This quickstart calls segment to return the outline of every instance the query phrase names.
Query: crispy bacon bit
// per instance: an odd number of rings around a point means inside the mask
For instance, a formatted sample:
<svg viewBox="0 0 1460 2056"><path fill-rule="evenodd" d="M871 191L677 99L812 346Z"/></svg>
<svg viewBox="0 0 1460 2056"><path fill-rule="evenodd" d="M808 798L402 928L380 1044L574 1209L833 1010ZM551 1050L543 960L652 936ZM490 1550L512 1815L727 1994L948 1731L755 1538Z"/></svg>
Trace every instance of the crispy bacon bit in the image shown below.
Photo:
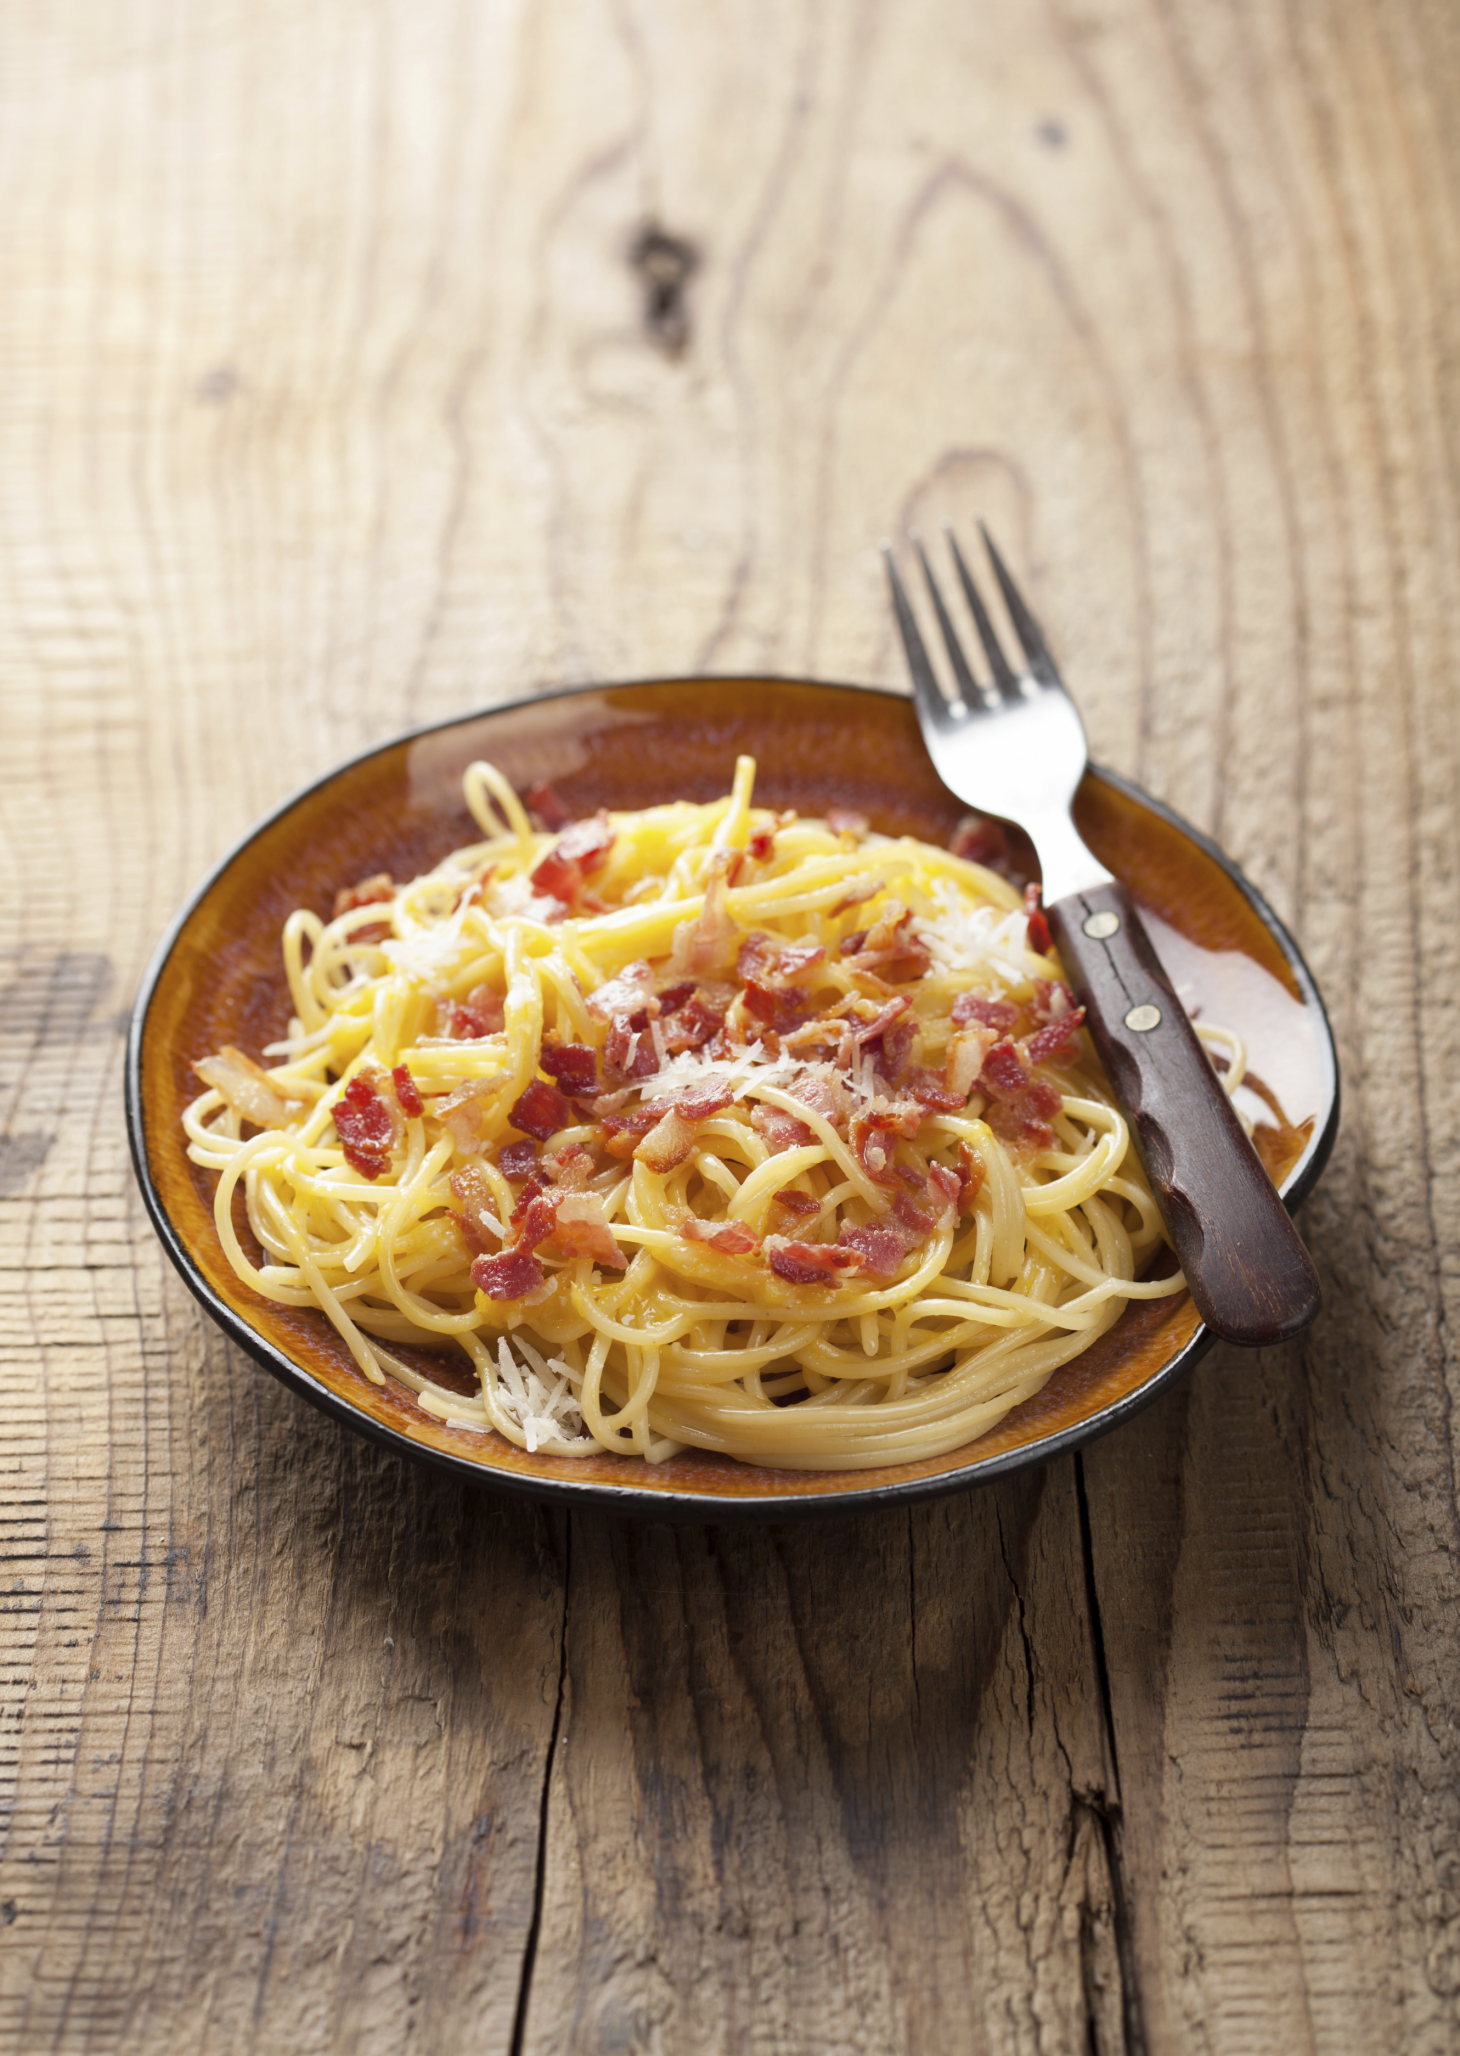
<svg viewBox="0 0 1460 2056"><path fill-rule="evenodd" d="M546 1281L541 1261L527 1249L517 1248L494 1257L480 1255L471 1266L472 1283L488 1297L497 1301L523 1300L539 1293Z"/></svg>
<svg viewBox="0 0 1460 2056"><path fill-rule="evenodd" d="M998 1031L990 1027L977 1026L961 1030L950 1039L945 1056L945 1080L948 1090L958 1096L959 1104L965 1104L982 1071L987 1052L999 1039Z"/></svg>
<svg viewBox="0 0 1460 2056"><path fill-rule="evenodd" d="M980 1082L1000 1096L1024 1093L1029 1083L1029 1074L1014 1043L1005 1037L993 1046L985 1055Z"/></svg>
<svg viewBox="0 0 1460 2056"><path fill-rule="evenodd" d="M1041 910L1041 887L1032 881L1025 889L1025 905L1027 917L1027 945L1030 950L1042 955L1048 955L1052 948L1052 940L1046 916Z"/></svg>
<svg viewBox="0 0 1460 2056"><path fill-rule="evenodd" d="M899 995L889 1001L869 1020L856 1024L853 1029L853 1039L861 1047L881 1040L890 1026L909 1010L912 1002L905 996Z"/></svg>
<svg viewBox="0 0 1460 2056"><path fill-rule="evenodd" d="M554 1233L558 1208L562 1200L560 1195L539 1189L524 1206L521 1201L514 1210L513 1221L517 1229L514 1247L525 1250L533 1250Z"/></svg>
<svg viewBox="0 0 1460 2056"><path fill-rule="evenodd" d="M952 1112L960 1110L966 1103L968 1095L966 1090L961 1093L945 1084L939 1076L925 1066L915 1066L910 1070L903 1087L918 1103L930 1112Z"/></svg>
<svg viewBox="0 0 1460 2056"><path fill-rule="evenodd" d="M964 992L953 1001L951 1013L955 1025L962 1027L977 1024L989 1027L1004 1033L1013 1028L1018 1020L1018 1009L1008 1001L992 999L979 994Z"/></svg>
<svg viewBox="0 0 1460 2056"><path fill-rule="evenodd" d="M633 1150L635 1158L660 1174L665 1174L687 1158L694 1146L694 1129L699 1122L722 1110L732 1103L732 1095L727 1088L709 1086L641 1111L659 1112L660 1118Z"/></svg>
<svg viewBox="0 0 1460 2056"><path fill-rule="evenodd" d="M485 1103L500 1092L506 1080L501 1073L491 1077L471 1080L458 1087L447 1097L434 1103L432 1111L453 1136L459 1148L468 1153L475 1153L481 1146Z"/></svg>
<svg viewBox="0 0 1460 2056"><path fill-rule="evenodd" d="M805 995L779 985L768 985L752 978L743 987L742 1002L746 1012L754 1019L778 1034L791 1032L806 1021L815 1004Z"/></svg>
<svg viewBox="0 0 1460 2056"><path fill-rule="evenodd" d="M776 831L775 827L762 827L751 832L746 847L746 854L753 862L765 862L773 853Z"/></svg>
<svg viewBox="0 0 1460 2056"><path fill-rule="evenodd" d="M1065 1046L1078 1031L1085 1017L1084 1008L1078 1008L1049 1021L1024 1043L1024 1055L1032 1066L1045 1061Z"/></svg>
<svg viewBox="0 0 1460 2056"><path fill-rule="evenodd" d="M873 1181L887 1186L898 1182L894 1161L896 1137L915 1137L925 1112L916 1101L895 1101L877 1100L869 1110L853 1114L850 1125L850 1139L853 1155Z"/></svg>
<svg viewBox="0 0 1460 2056"><path fill-rule="evenodd" d="M572 825L575 818L548 781L540 780L529 787L523 796L525 804L538 818L548 832L556 834Z"/></svg>
<svg viewBox="0 0 1460 2056"><path fill-rule="evenodd" d="M585 1256L608 1268L622 1270L627 1267L628 1259L612 1234L602 1199L598 1195L584 1192L569 1192L558 1199L553 1240L558 1249L567 1257Z"/></svg>
<svg viewBox="0 0 1460 2056"><path fill-rule="evenodd" d="M736 1221L717 1224L702 1221L695 1216L689 1214L682 1223L678 1232L682 1239L705 1244L724 1255L751 1255L760 1248L760 1237L744 1222Z"/></svg>
<svg viewBox="0 0 1460 2056"><path fill-rule="evenodd" d="M520 1228L534 1202L549 1190L546 1182L535 1170L525 1184L513 1207L509 1220L512 1228Z"/></svg>
<svg viewBox="0 0 1460 2056"><path fill-rule="evenodd" d="M863 973L874 972L886 981L903 982L926 973L931 960L927 945L912 931L913 915L900 901L890 899L870 928L859 938L848 937L842 946L842 955L852 969Z"/></svg>
<svg viewBox="0 0 1460 2056"><path fill-rule="evenodd" d="M960 1177L959 1212L963 1213L971 1208L982 1186L985 1176L985 1166L981 1156L968 1142L960 1140L958 1146Z"/></svg>
<svg viewBox="0 0 1460 2056"><path fill-rule="evenodd" d="M261 1128L283 1126L300 1110L301 1100L288 1100L279 1087L255 1061L232 1045L225 1045L217 1055L202 1059L192 1066L196 1074L246 1120Z"/></svg>
<svg viewBox="0 0 1460 2056"><path fill-rule="evenodd" d="M511 1108L508 1117L511 1125L542 1141L571 1123L573 1115L569 1103L557 1089L540 1079L534 1079Z"/></svg>
<svg viewBox="0 0 1460 2056"><path fill-rule="evenodd" d="M670 1015L662 1031L666 1051L670 1056L703 1047L723 1028L726 1008L715 1003L711 995L702 988L697 988L688 1002L677 1006Z"/></svg>
<svg viewBox="0 0 1460 2056"><path fill-rule="evenodd" d="M777 1154L787 1149L808 1144L814 1139L814 1132L809 1125L776 1108L756 1103L751 1112L751 1125L763 1138L770 1154Z"/></svg>
<svg viewBox="0 0 1460 2056"><path fill-rule="evenodd" d="M839 806L833 806L828 809L825 817L827 825L833 833L846 834L859 838L869 833L870 823L865 814L857 810Z"/></svg>
<svg viewBox="0 0 1460 2056"><path fill-rule="evenodd" d="M983 866L1005 876L1011 872L1011 855L1007 835L1001 824L986 818L969 814L961 819L949 841L950 852L956 856Z"/></svg>
<svg viewBox="0 0 1460 2056"><path fill-rule="evenodd" d="M771 1271L788 1282L800 1285L824 1285L836 1283L838 1273L860 1269L863 1260L857 1250L839 1245L813 1244L770 1235L763 1245Z"/></svg>
<svg viewBox="0 0 1460 2056"><path fill-rule="evenodd" d="M610 1156L620 1159L626 1159L633 1156L639 1140L656 1126L662 1117L662 1113L640 1108L624 1114L610 1114L603 1117L604 1146Z"/></svg>
<svg viewBox="0 0 1460 2056"><path fill-rule="evenodd" d="M871 899L884 889L885 880L873 878L863 880L851 888L847 894L830 909L833 918ZM852 938L847 938L841 946L844 954L848 953L848 945ZM864 938L866 931L860 931Z"/></svg>
<svg viewBox="0 0 1460 2056"><path fill-rule="evenodd" d="M665 1174L686 1160L694 1147L694 1124L677 1109L671 1108L633 1150L635 1158L657 1173Z"/></svg>
<svg viewBox="0 0 1460 2056"><path fill-rule="evenodd" d="M598 986L585 1000L588 1010L602 1020L608 1021L620 1014L632 1015L644 1009L654 985L654 973L648 961L636 960L627 965L611 979Z"/></svg>
<svg viewBox="0 0 1460 2056"><path fill-rule="evenodd" d="M545 1166L552 1183L561 1190L574 1192L583 1190L595 1175L596 1165L592 1152L579 1143L571 1143L548 1159Z"/></svg>
<svg viewBox="0 0 1460 2056"><path fill-rule="evenodd" d="M543 1044L540 1055L540 1067L554 1076L562 1092L574 1096L592 1095L597 1089L597 1053L587 1045L565 1044Z"/></svg>
<svg viewBox="0 0 1460 2056"><path fill-rule="evenodd" d="M373 1181L387 1168L391 1150L397 1139L397 1120L391 1108L378 1092L371 1078L357 1072L332 1110L334 1124L346 1161L362 1175Z"/></svg>
<svg viewBox="0 0 1460 2056"><path fill-rule="evenodd" d="M788 1090L789 1095L824 1118L834 1127L840 1127L848 1113L848 1098L840 1076L828 1066L805 1072Z"/></svg>
<svg viewBox="0 0 1460 2056"><path fill-rule="evenodd" d="M670 1016L683 1007L699 989L693 981L682 981L660 990L656 996L659 1018Z"/></svg>
<svg viewBox="0 0 1460 2056"><path fill-rule="evenodd" d="M519 1183L533 1176L537 1166L537 1146L532 1140L521 1140L503 1144L498 1153L498 1167L504 1177L511 1183Z"/></svg>
<svg viewBox="0 0 1460 2056"><path fill-rule="evenodd" d="M724 906L724 895L730 874L743 860L743 851L722 849L713 853L711 874L706 887L701 911L695 919L682 922L674 930L670 959L671 967L677 972L705 973L724 966L732 960L736 939L740 931Z"/></svg>
<svg viewBox="0 0 1460 2056"><path fill-rule="evenodd" d="M604 1051L606 1071L615 1079L645 1079L658 1070L659 1062L652 1038L647 1031L647 1012L641 1009L636 1015L621 1013L613 1017Z"/></svg>
<svg viewBox="0 0 1460 2056"><path fill-rule="evenodd" d="M1032 1009L1036 1025L1040 1026L1063 1017L1073 1011L1076 1005L1075 995L1063 980L1035 979L1035 1002Z"/></svg>
<svg viewBox="0 0 1460 2056"><path fill-rule="evenodd" d="M363 880L351 887L343 888L336 892L333 909L333 918L338 919L357 908L387 902L394 898L396 889L390 873L381 872ZM389 933L389 924L377 924L383 934ZM357 940L363 936L363 930L353 930Z"/></svg>
<svg viewBox="0 0 1460 2056"><path fill-rule="evenodd" d="M871 1279L884 1282L895 1277L907 1252L907 1241L900 1229L893 1223L873 1223L863 1226L843 1226L839 1238L840 1244L852 1250L860 1257L863 1268Z"/></svg>
<svg viewBox="0 0 1460 2056"><path fill-rule="evenodd" d="M424 1104L418 1087L408 1067L402 1064L392 1068L391 1077L397 1100L404 1113L412 1117L420 1117L424 1112Z"/></svg>
<svg viewBox="0 0 1460 2056"><path fill-rule="evenodd" d="M484 1174L478 1166L472 1165L454 1174L449 1182L459 1208L454 1217L472 1248L481 1254L501 1242L501 1224L497 1221L492 1205L492 1194Z"/></svg>
<svg viewBox="0 0 1460 2056"><path fill-rule="evenodd" d="M802 976L826 958L824 946L809 944L791 944L762 931L755 931L746 937L739 948L735 966L736 976L743 981L755 980L764 983L787 983Z"/></svg>
<svg viewBox="0 0 1460 2056"><path fill-rule="evenodd" d="M818 1214L820 1210L820 1202L812 1195L790 1188L783 1188L774 1195L772 1205L780 1208L794 1218L804 1218Z"/></svg>
<svg viewBox="0 0 1460 2056"><path fill-rule="evenodd" d="M963 1187L963 1181L958 1173L934 1163L929 1169L929 1182L933 1196L940 1206L935 1225L945 1227L956 1221L961 1210Z"/></svg>
<svg viewBox="0 0 1460 2056"><path fill-rule="evenodd" d="M617 836L602 809L591 818L578 821L564 831L534 867L530 875L537 892L557 899L571 910L601 911L601 904L585 893L585 879L601 867Z"/></svg>
<svg viewBox="0 0 1460 2056"><path fill-rule="evenodd" d="M934 1215L917 1205L908 1192L900 1191L894 1194L891 1211L897 1221L917 1239L925 1238L934 1225ZM925 1182L920 1180L924 1190L926 1196Z"/></svg>
<svg viewBox="0 0 1460 2056"><path fill-rule="evenodd" d="M471 990L464 1001L446 1003L444 1032L449 1038L466 1040L477 1039L502 1031L505 1019L504 997L487 984L480 984Z"/></svg>

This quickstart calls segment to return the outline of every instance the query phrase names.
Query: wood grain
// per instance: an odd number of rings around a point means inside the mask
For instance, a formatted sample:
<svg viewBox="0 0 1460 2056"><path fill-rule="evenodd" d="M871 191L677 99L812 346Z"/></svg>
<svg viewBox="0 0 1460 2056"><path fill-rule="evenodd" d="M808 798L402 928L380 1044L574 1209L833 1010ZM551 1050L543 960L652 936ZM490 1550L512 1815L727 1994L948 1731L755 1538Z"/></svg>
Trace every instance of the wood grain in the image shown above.
<svg viewBox="0 0 1460 2056"><path fill-rule="evenodd" d="M488 2050L1450 2051L1460 2035L1455 1402L1460 1302L1459 358L1460 26L1440 0L1016 0L717 4L296 0L18 0L0 38L0 949L0 1466L0 2049L21 2051ZM132 1190L121 1129L119 1024L154 939L193 882L252 818L308 776L407 723L573 679L746 668L900 682L874 548L884 531L979 509L998 527L1085 709L1095 751L1218 836L1295 925L1334 1010L1348 1098L1335 1162L1304 1217L1329 1309L1308 1339L1249 1359L1230 1352L1085 1460L913 1513L791 1532L640 1529L509 1509L402 1465L312 1417L222 1344L168 1273Z"/></svg>

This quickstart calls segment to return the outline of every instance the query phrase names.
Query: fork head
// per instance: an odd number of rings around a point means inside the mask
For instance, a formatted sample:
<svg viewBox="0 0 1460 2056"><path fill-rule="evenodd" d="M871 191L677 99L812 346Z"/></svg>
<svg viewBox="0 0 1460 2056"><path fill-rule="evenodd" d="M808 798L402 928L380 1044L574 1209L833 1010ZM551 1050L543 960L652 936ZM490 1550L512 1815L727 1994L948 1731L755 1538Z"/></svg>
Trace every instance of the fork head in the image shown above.
<svg viewBox="0 0 1460 2056"><path fill-rule="evenodd" d="M988 559L1016 647L1017 663L1012 663L977 583L950 528L947 532L952 561L989 675L981 680L970 665L920 537L912 535L957 688L950 699L941 688L889 544L882 544L896 618L912 678L914 698L926 746L945 785L977 811L1014 821L1028 832L1040 858L1046 903L1109 878L1072 826L1068 809L1088 760L1083 727L1034 618L984 526L979 523Z"/></svg>

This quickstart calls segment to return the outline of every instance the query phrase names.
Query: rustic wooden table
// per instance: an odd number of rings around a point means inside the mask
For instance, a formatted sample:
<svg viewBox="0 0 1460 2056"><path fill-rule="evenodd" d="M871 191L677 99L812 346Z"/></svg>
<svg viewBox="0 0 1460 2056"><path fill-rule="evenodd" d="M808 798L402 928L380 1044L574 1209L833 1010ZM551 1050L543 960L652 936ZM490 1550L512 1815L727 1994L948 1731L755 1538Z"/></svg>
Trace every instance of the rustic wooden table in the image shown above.
<svg viewBox="0 0 1460 2056"><path fill-rule="evenodd" d="M1445 0L900 0L896 7L808 0L291 0L17 0L0 31L0 523L4 988L0 2045L6 2051L1213 2051L1453 2051L1460 2042L1460 1850L1453 1402L1460 1295L1460 853L1456 829L1460 31ZM183 895L255 815L332 762L409 724L563 681L721 669L901 682L874 551L888 528L983 508L1006 536L1082 699L1096 752L1218 836L1294 924L1330 1001L1345 1067L1346 1120L1306 1223L1329 1305L1301 1346L1217 1355L1121 1435L993 1490L836 1526L675 1530L523 1509L386 1456L314 1415L223 1343L181 1289L142 1215L122 1136L122 1025L146 956Z"/></svg>

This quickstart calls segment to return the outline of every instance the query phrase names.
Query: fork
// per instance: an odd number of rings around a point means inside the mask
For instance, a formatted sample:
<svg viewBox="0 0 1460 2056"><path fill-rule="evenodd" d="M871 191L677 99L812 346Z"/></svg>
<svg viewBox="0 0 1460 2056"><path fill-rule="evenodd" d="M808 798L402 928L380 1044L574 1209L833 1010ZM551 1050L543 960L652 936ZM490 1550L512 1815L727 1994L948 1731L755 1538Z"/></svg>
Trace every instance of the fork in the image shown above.
<svg viewBox="0 0 1460 2056"><path fill-rule="evenodd" d="M981 522L988 559L1019 649L1020 667L1011 664L951 528L946 531L954 566L989 670L987 683L974 676L919 535L911 534L958 690L950 701L938 683L889 543L882 547L924 742L943 782L972 808L1016 823L1029 834L1039 859L1047 921L1117 1099L1132 1124L1156 1200L1197 1309L1208 1326L1227 1341L1254 1346L1274 1343L1302 1331L1320 1310L1320 1288L1314 1267L1156 955L1127 891L1084 845L1069 811L1088 758L1081 718L1055 667L1039 627Z"/></svg>

